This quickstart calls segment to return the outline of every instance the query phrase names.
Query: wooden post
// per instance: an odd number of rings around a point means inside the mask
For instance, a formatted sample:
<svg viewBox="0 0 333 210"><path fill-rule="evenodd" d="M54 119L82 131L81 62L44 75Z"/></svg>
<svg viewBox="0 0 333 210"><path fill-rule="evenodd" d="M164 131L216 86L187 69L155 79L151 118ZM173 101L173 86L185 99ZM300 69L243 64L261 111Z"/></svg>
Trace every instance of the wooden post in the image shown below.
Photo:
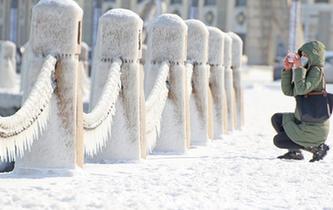
<svg viewBox="0 0 333 210"><path fill-rule="evenodd" d="M28 169L50 169L54 170L61 169L66 169L70 170L83 166L83 161L82 122L81 118L82 112L82 105L80 97L78 93L79 81L78 60L81 47L81 32L83 11L73 0L41 0L37 5L33 7L32 18L31 33L29 43L34 56L29 62L31 62L28 74L31 80L30 89L37 77L44 57L51 54L58 58L58 62L56 70L57 89L50 102L50 118L46 130L39 140L35 141L32 146L31 151L26 152L22 159L17 160L17 166L15 170L18 172Z"/></svg>
<svg viewBox="0 0 333 210"><path fill-rule="evenodd" d="M244 108L242 80L242 76L240 68L241 66L242 53L243 43L240 37L236 34L232 32L227 33L229 34L232 39L232 63L233 81L233 85L235 92L235 99L236 107L235 105L236 110L235 111L236 117L235 119L236 123L236 127L237 129L241 129L244 124Z"/></svg>
<svg viewBox="0 0 333 210"><path fill-rule="evenodd" d="M227 104L227 128L228 132L232 132L234 130L235 126L235 95L233 83L233 73L231 68L232 56L232 40L230 36L226 33L224 33L225 37L224 38L224 57L225 77L225 85Z"/></svg>
<svg viewBox="0 0 333 210"><path fill-rule="evenodd" d="M142 42L141 38L142 34L143 22L139 16L130 10L122 9L113 9L106 13L100 18L93 64L92 77L91 108L93 108L97 103L104 87L112 60L120 57L123 62L121 69L122 76L121 77L122 89L116 104L116 113L113 119L111 139L109 138L102 152L93 157L91 161L96 162L107 162L117 160L137 160L145 157L145 153L141 151L141 145L144 145L144 127L142 126L144 105L143 94L143 80L139 61L142 53Z"/></svg>
<svg viewBox="0 0 333 210"><path fill-rule="evenodd" d="M208 27L209 33L209 47L208 62L210 66L210 88L212 95L213 101L212 105L214 133L214 139L220 139L225 132L227 120L226 119L226 102L225 83L224 79L225 75L225 70L223 66L224 62L224 56L223 58L224 50L224 33L217 28L213 27Z"/></svg>
<svg viewBox="0 0 333 210"><path fill-rule="evenodd" d="M187 62L192 63L193 65L193 71L191 85L192 83L192 92L190 96L190 117L191 139L191 143L196 144L206 144L210 138L208 137L209 131L209 115L208 117L209 109L208 103L209 91L209 69L207 64L208 60L208 30L206 26L200 21L196 20L187 20L186 23L188 27L187 55Z"/></svg>
<svg viewBox="0 0 333 210"><path fill-rule="evenodd" d="M148 44L148 50L150 62L159 63L166 61L170 63L169 84L169 94L163 114L162 113L160 135L157 140L155 150L161 152L168 152L183 153L187 149L187 145L189 141L189 133L187 130L187 119L186 108L188 108L188 100L186 100L186 75L184 63L186 59L186 49L187 27L184 21L179 16L171 14L164 14L155 19L150 28ZM148 71L147 76L147 80L150 80L152 85L154 80ZM152 75L156 75L156 69L151 69Z"/></svg>

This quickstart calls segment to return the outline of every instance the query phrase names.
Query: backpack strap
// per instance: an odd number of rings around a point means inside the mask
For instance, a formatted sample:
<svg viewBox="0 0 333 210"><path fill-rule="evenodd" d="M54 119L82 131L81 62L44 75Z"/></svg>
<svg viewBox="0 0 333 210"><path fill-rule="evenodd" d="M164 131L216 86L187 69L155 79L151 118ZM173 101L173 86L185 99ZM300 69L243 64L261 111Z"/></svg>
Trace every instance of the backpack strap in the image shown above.
<svg viewBox="0 0 333 210"><path fill-rule="evenodd" d="M305 95L305 97L317 95L320 95L327 96L326 86L325 75L323 68L323 66L315 65L313 65L313 67L317 67L319 68L321 73L322 87L322 91L318 92L311 92ZM311 65L310 67L312 67Z"/></svg>
<svg viewBox="0 0 333 210"><path fill-rule="evenodd" d="M319 67L319 68L321 72L321 76L323 87L322 85L322 90L326 92L326 86L325 73L323 68L321 67Z"/></svg>
<svg viewBox="0 0 333 210"><path fill-rule="evenodd" d="M326 86L325 73L323 67L324 66L318 65L313 65L313 67L318 67L319 68L321 73L322 87L322 91L325 91L326 93Z"/></svg>

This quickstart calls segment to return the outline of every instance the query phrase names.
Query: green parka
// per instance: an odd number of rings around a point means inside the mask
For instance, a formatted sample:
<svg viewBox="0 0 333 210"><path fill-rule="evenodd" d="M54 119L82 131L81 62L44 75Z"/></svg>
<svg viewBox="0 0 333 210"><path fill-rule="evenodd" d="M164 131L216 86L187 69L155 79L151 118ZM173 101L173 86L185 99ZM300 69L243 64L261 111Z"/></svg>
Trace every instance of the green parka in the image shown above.
<svg viewBox="0 0 333 210"><path fill-rule="evenodd" d="M294 82L292 82L292 71L287 71L283 70L281 76L281 85L283 93L288 96L304 95L313 91L320 91L323 89L324 85L323 77L321 72L324 65L325 59L324 55L325 51L325 47L320 41L312 41L304 44L299 50L299 52L304 52L308 57L308 63L305 67L301 67L294 70ZM306 147L317 146L326 141L329 131L329 119L323 123L308 123L300 121L299 111L296 106L295 113L283 113L283 127L287 135L291 140L300 145Z"/></svg>

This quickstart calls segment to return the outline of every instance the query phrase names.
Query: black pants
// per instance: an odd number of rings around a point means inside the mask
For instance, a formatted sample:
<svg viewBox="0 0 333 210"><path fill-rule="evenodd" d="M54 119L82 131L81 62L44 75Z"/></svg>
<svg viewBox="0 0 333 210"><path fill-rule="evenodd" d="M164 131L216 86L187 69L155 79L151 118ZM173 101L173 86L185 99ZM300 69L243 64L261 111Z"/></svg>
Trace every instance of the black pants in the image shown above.
<svg viewBox="0 0 333 210"><path fill-rule="evenodd" d="M303 149L303 146L297 144L292 141L287 135L282 125L282 115L281 113L277 113L273 115L271 119L272 124L277 133L277 135L275 135L273 139L274 145L278 147L279 148L283 149L296 150Z"/></svg>

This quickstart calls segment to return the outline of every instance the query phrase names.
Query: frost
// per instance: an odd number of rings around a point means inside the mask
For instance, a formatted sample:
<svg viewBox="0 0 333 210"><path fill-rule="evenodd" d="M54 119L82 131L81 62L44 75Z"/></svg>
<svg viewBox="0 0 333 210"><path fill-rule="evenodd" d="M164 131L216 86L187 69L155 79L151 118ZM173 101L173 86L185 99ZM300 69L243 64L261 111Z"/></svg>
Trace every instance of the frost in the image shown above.
<svg viewBox="0 0 333 210"><path fill-rule="evenodd" d="M169 90L167 85L167 81L169 74L169 70L170 66L165 62L158 66L152 65L151 68L156 68L152 70L159 72L157 78L149 95L145 103L145 114L146 128L145 130L147 151L151 153L154 149L156 145L156 141L160 133L160 126L162 115L168 96Z"/></svg>
<svg viewBox="0 0 333 210"><path fill-rule="evenodd" d="M101 151L106 142L111 136L111 128L114 115L116 111L116 103L120 90L121 84L120 71L121 65L121 61L117 59L111 66L108 78L103 90L101 97L97 104L91 112L87 114L85 112L83 115L84 137L85 141L85 150L87 155L91 156L96 155L98 151Z"/></svg>
<svg viewBox="0 0 333 210"><path fill-rule="evenodd" d="M49 105L55 86L52 78L54 73L56 60L53 56L48 56L45 61L35 84L31 92L19 111L13 115L8 117L0 117L0 160L15 160L16 156L22 157L25 150L29 150L33 141L38 139L39 135L45 130L49 114Z"/></svg>

